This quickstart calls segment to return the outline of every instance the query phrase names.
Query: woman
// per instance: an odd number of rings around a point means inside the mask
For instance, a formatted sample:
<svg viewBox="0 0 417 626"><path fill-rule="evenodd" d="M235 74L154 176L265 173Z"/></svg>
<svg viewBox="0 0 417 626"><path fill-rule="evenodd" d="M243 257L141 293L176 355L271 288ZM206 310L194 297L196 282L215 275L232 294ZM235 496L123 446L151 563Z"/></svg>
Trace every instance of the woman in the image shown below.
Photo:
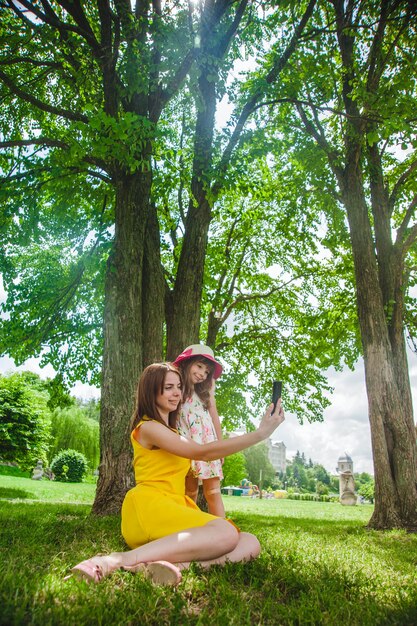
<svg viewBox="0 0 417 626"><path fill-rule="evenodd" d="M260 551L259 542L254 535L239 531L231 522L200 510L193 500L185 495L185 480L192 459L208 461L231 455L268 438L285 418L280 399L274 412L272 403L267 409L257 430L238 437L200 444L178 434L175 428L182 398L182 381L178 369L170 363L156 363L147 367L139 380L135 411L132 420L131 442L133 446L136 486L127 493L122 508L122 533L131 550L127 552L118 552L103 556L96 556L75 566L72 571L85 579L98 582L115 570L142 571L156 583L176 585L182 580L180 570L189 566L190 562L197 562L203 567L230 562L246 561L257 557Z"/></svg>

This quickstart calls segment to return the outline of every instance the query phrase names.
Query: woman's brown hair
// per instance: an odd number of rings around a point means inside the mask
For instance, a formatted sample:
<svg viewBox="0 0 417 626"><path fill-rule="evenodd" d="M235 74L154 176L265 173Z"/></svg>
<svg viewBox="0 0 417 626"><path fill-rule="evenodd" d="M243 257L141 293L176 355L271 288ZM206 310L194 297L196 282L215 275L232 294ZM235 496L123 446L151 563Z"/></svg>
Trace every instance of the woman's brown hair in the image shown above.
<svg viewBox="0 0 417 626"><path fill-rule="evenodd" d="M213 376L215 367L212 361L202 356L196 355L180 362L178 366L182 373L183 387L183 402L192 395L192 386L189 374L189 371L192 364L196 362L200 362L207 366L210 372L205 380L194 385L194 389L202 402L204 407L208 409L210 402L210 390L213 384Z"/></svg>
<svg viewBox="0 0 417 626"><path fill-rule="evenodd" d="M131 422L131 432L145 416L166 425L160 414L156 404L156 398L159 393L163 393L165 380L168 372L173 372L177 374L182 385L182 379L181 372L173 364L165 362L151 364L144 369L139 380L136 395L136 403ZM169 413L169 427L176 428L177 419L180 411L181 403L179 403L177 409Z"/></svg>

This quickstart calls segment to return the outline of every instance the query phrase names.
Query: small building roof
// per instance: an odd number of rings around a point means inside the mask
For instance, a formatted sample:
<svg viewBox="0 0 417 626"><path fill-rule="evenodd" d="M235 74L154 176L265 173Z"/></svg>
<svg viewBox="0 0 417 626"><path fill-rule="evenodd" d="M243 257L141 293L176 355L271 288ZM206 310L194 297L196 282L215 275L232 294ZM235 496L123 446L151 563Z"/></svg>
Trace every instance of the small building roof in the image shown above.
<svg viewBox="0 0 417 626"><path fill-rule="evenodd" d="M344 462L353 463L353 461L349 454L348 455L345 451L345 454L340 456L338 459L338 462Z"/></svg>

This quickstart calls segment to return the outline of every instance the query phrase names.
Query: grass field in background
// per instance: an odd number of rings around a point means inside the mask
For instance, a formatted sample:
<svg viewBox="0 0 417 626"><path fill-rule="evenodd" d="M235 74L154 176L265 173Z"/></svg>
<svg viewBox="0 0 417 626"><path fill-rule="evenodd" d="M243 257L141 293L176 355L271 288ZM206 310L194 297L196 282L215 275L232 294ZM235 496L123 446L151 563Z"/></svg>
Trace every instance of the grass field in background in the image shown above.
<svg viewBox="0 0 417 626"><path fill-rule="evenodd" d="M361 625L396 624L404 626L417 624L417 536L400 531L376 533L365 529L372 511L372 506L343 507L339 504L284 500L257 500L228 496L224 497L227 512L241 528L257 535L262 543L262 555L250 564L237 564L202 572L196 565L183 574L183 580L177 590L154 587L140 575L118 572L98 585L89 585L76 579L63 580L71 566L95 553L125 549L118 516L96 518L90 514L95 488L92 484L69 484L0 476L0 552L2 567L0 579L0 624L68 625L106 625L163 624L224 626L229 625Z"/></svg>
<svg viewBox="0 0 417 626"><path fill-rule="evenodd" d="M25 500L60 503L89 504L91 505L93 501L96 487L96 483L64 483L56 481L42 480L33 480L30 478L18 478L10 476L0 475L0 499L4 498L16 500Z"/></svg>

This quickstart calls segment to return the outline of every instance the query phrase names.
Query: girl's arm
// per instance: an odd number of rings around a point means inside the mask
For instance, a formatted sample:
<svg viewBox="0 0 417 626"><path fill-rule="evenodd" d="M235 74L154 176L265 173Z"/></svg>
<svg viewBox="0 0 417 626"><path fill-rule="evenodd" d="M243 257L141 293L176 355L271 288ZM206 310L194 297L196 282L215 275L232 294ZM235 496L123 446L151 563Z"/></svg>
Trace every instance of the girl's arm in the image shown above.
<svg viewBox="0 0 417 626"><path fill-rule="evenodd" d="M212 386L210 390L210 398L208 410L211 417L216 435L218 440L222 440L222 432L220 420L217 409L214 392L215 390L215 384L213 379Z"/></svg>
<svg viewBox="0 0 417 626"><path fill-rule="evenodd" d="M200 444L177 434L158 422L152 420L144 422L135 433L135 437L142 446L149 449L156 448L163 449L175 455L194 460L212 461L236 453L260 442L269 437L272 433L285 419L280 399L279 399L275 412L271 414L272 404L267 409L258 428L254 431L243 435L204 444Z"/></svg>

